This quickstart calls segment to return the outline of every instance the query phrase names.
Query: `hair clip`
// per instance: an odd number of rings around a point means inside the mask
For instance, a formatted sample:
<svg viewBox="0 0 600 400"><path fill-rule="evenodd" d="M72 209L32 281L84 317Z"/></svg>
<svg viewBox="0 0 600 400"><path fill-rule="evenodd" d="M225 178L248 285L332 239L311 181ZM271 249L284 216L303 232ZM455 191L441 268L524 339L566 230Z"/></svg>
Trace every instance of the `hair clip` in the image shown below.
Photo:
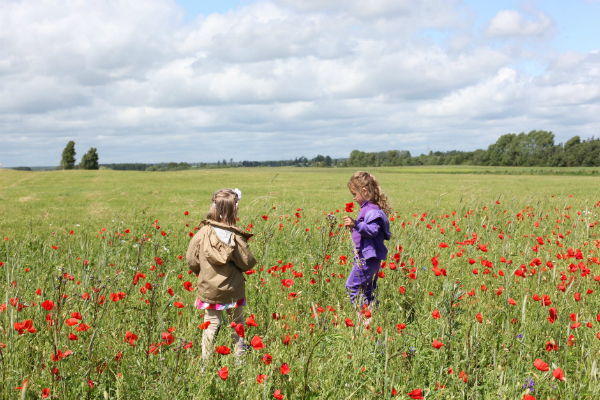
<svg viewBox="0 0 600 400"><path fill-rule="evenodd" d="M233 189L233 191L237 194L238 198L238 200L241 200L242 196L242 191L237 188Z"/></svg>

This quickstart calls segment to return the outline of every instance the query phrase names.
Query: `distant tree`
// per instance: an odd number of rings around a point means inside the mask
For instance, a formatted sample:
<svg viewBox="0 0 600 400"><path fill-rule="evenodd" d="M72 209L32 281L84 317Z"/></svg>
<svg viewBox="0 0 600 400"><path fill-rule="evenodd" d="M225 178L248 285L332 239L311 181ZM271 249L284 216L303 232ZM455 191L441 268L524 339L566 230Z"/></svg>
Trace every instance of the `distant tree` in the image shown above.
<svg viewBox="0 0 600 400"><path fill-rule="evenodd" d="M97 153L97 149L92 147L82 158L79 167L81 168L79 169L91 170L95 170L99 169L99 162L98 164L99 158Z"/></svg>
<svg viewBox="0 0 600 400"><path fill-rule="evenodd" d="M74 168L75 164L75 154L76 156L75 147L75 141L69 141L62 153L62 157L60 165L61 169L70 170Z"/></svg>

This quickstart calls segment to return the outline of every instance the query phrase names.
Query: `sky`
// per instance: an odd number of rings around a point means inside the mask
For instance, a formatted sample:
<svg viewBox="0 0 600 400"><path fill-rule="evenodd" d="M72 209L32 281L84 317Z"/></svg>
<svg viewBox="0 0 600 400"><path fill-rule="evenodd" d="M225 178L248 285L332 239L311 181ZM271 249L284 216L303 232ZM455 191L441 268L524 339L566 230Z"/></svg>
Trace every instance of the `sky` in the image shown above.
<svg viewBox="0 0 600 400"><path fill-rule="evenodd" d="M600 135L600 0L543 1L523 0L150 0L0 0L0 163L2 167L58 165L64 148L71 139L76 142L77 162L92 147L97 148L101 163L215 162L224 159L262 161L329 155L334 158L347 157L353 149L364 151L409 150L413 156L430 151L485 149L503 134L545 130L554 132L556 144L578 135L583 139Z"/></svg>

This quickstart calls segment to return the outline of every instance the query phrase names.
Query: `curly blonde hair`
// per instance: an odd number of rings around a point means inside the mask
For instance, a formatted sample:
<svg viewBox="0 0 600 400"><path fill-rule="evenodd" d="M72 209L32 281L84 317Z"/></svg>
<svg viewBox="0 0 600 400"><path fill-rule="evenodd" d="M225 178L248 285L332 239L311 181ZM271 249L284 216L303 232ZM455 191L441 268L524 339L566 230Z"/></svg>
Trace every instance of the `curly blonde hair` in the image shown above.
<svg viewBox="0 0 600 400"><path fill-rule="evenodd" d="M238 210L237 203L239 200L238 195L233 189L220 189L215 191L211 199L212 203L211 207L206 217L207 219L235 227L238 215Z"/></svg>
<svg viewBox="0 0 600 400"><path fill-rule="evenodd" d="M348 183L348 188L354 193L359 192L364 188L366 189L368 196L368 200L373 203L378 205L383 212L388 216L393 212L393 211L389 203L389 199L378 183L375 177L367 172L359 171L353 174Z"/></svg>

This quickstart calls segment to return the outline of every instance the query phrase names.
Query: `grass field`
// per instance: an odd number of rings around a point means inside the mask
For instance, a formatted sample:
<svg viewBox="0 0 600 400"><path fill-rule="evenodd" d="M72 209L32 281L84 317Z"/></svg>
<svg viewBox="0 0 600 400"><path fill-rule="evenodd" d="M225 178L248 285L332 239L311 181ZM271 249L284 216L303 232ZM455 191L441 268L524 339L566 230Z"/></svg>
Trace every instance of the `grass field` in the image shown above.
<svg viewBox="0 0 600 400"><path fill-rule="evenodd" d="M1 398L101 398L119 399L142 398L261 398L310 399L384 398L473 399L502 398L599 398L597 361L600 355L599 247L597 219L600 190L596 176L527 175L526 168L512 175L496 174L494 169L428 168L370 168L392 200L395 211L387 260L378 280L378 303L368 330L361 326L346 297L344 285L352 257L349 234L339 227L346 203L352 201L345 184L354 170L279 168L200 170L166 173L103 171L21 172L0 169L0 259L3 279L0 301ZM207 212L212 192L219 187L238 187L243 191L239 225L256 233L250 245L260 263L248 278L246 317L252 316L258 326L246 326L246 339L260 338L266 348L249 350L238 363L233 355L216 355L201 375L201 312L193 308L194 296L183 283L196 283L180 256L185 255L190 233ZM214 344L231 347L228 329L221 329ZM217 373L225 367L229 374L225 380ZM325 215L329 212L337 218L333 225ZM134 276L140 272L146 276L134 284Z"/></svg>

